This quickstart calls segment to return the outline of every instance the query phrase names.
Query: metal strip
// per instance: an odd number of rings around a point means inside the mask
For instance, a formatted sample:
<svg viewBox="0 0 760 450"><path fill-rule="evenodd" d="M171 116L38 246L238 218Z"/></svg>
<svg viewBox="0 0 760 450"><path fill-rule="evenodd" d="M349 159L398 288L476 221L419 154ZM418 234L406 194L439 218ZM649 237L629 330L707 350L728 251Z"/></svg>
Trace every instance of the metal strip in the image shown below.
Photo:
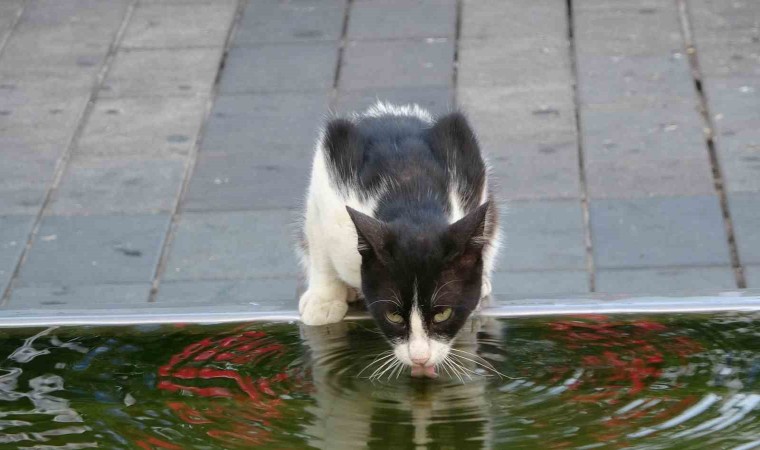
<svg viewBox="0 0 760 450"><path fill-rule="evenodd" d="M244 306L215 306L212 312L207 306L197 307L169 308L152 306L132 309L84 310L0 310L0 328L19 327L95 325L126 325L180 323L207 324L214 323L257 322L294 322L299 320L298 311L282 311L270 312L252 311ZM480 310L480 316L500 318L584 314L621 314L638 313L649 314L674 313L760 312L760 296L743 293L730 293L730 295L689 297L658 297L545 299L524 300L505 302ZM357 311L348 313L346 320L357 320L369 318L366 312Z"/></svg>

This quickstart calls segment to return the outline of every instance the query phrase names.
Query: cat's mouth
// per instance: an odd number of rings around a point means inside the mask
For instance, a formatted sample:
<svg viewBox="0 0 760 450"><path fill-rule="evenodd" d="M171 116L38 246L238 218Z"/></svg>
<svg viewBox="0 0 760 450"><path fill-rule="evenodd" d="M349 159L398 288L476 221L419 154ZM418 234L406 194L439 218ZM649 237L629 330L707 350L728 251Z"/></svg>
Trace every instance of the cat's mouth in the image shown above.
<svg viewBox="0 0 760 450"><path fill-rule="evenodd" d="M419 365L413 365L411 371L411 376L418 378L437 378L438 376L436 369L434 365L429 366Z"/></svg>

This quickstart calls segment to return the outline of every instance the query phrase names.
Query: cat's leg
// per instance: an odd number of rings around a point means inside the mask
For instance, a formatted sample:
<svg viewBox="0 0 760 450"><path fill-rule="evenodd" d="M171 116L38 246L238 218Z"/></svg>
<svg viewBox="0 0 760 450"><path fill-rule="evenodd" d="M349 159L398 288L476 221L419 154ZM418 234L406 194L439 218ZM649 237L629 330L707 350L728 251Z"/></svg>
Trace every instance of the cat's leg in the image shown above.
<svg viewBox="0 0 760 450"><path fill-rule="evenodd" d="M332 264L324 244L319 238L319 233L311 232L309 224L307 222L307 235L309 240L308 269L308 288L301 297L299 303L299 311L301 315L302 322L307 325L322 325L341 321L347 312L348 306L347 302L353 290L340 279Z"/></svg>

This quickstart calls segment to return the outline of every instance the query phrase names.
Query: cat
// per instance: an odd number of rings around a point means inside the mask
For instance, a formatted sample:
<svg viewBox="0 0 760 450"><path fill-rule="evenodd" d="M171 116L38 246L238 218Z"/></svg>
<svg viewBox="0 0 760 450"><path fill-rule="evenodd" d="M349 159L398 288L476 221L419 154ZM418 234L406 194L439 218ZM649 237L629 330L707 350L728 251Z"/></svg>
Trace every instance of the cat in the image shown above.
<svg viewBox="0 0 760 450"><path fill-rule="evenodd" d="M302 322L307 325L322 325L341 321L348 309L348 303L363 298L369 312L394 349L396 359L411 368L412 376L435 377L437 365L445 361L455 336L469 316L492 291L490 278L499 245L498 210L488 180L488 171L474 133L463 113L453 112L436 118L416 104L400 106L379 102L363 113L330 120L320 134L315 151L303 226L302 259L308 286L298 302Z"/></svg>

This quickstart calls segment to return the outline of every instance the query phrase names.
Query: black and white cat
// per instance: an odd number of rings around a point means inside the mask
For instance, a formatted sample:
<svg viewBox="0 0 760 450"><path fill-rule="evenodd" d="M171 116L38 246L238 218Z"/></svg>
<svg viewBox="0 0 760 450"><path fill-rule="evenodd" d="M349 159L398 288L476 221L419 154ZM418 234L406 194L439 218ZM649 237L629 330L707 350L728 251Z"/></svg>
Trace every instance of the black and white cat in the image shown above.
<svg viewBox="0 0 760 450"><path fill-rule="evenodd" d="M320 325L341 321L347 311L347 303L363 297L369 311L393 347L398 360L411 367L413 376L435 376L435 367L447 357L453 340L468 317L491 292L490 276L499 244L498 216L487 178L487 170L474 133L462 113L452 113L436 119L416 105L396 106L379 102L364 113L330 121L321 134L316 149L306 204L302 261L308 277L308 288L300 298L299 311L305 325Z"/></svg>

